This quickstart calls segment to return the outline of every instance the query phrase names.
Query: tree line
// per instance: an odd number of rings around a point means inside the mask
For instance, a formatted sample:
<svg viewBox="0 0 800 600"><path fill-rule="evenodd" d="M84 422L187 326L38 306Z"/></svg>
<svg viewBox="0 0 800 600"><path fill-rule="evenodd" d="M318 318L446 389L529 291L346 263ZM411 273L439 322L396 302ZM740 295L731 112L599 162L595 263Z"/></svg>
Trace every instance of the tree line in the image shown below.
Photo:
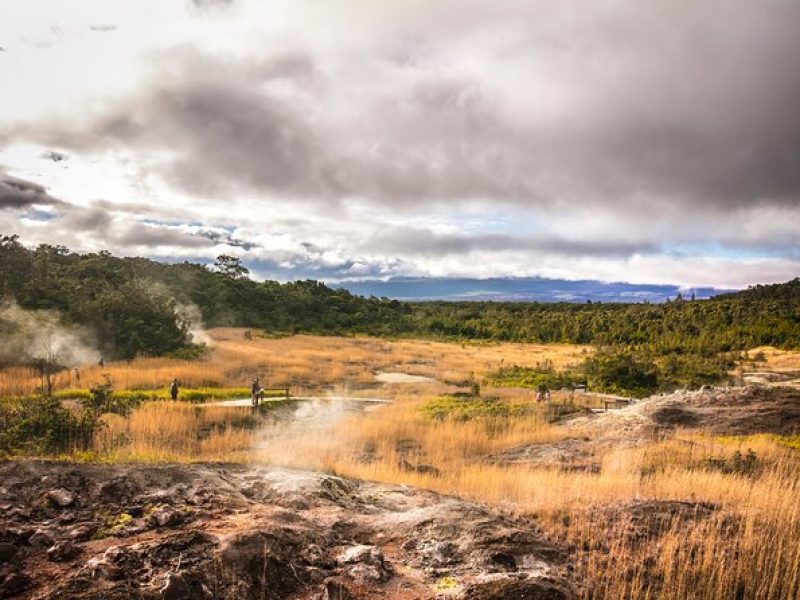
<svg viewBox="0 0 800 600"><path fill-rule="evenodd" d="M257 328L276 333L361 334L395 337L419 337L549 343L576 343L623 350L638 357L663 362L675 370L697 358L709 359L763 345L790 348L800 348L800 278L783 284L752 287L744 291L700 301L678 299L662 304L495 302L406 302L374 297L366 298L310 280L287 283L250 280L247 270L235 257L220 256L215 268L187 262L168 264L137 257L120 259L107 252L80 254L54 244L28 248L14 236L0 236L0 300L13 301L23 308L57 310L66 322L87 326L95 333L98 344L109 357L129 358L138 355L164 355L190 346L190 315L184 307L196 306L205 326L237 326Z"/></svg>

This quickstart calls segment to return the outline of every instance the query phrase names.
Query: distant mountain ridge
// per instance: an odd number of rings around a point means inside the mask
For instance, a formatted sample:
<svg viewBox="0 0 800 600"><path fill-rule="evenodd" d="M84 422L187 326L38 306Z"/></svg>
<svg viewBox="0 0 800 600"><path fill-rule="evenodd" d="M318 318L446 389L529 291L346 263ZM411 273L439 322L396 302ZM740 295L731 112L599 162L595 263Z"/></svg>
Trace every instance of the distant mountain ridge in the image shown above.
<svg viewBox="0 0 800 600"><path fill-rule="evenodd" d="M539 277L478 279L474 278L397 277L385 280L344 281L332 286L345 289L354 294L365 296L387 297L393 299L411 301L440 300L461 301L563 302L580 303L588 302L659 303L675 298L680 294L688 299L693 293L696 299L707 299L721 294L737 292L739 290L708 287L685 288L675 285L653 284L637 284L622 282L605 282L594 280L578 280L552 279Z"/></svg>

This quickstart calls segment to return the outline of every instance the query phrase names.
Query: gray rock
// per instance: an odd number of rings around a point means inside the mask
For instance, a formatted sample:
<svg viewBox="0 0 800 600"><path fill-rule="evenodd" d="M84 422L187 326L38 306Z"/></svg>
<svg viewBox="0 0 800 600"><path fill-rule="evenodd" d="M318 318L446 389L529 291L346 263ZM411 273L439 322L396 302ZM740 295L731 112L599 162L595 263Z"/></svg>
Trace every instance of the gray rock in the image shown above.
<svg viewBox="0 0 800 600"><path fill-rule="evenodd" d="M181 523L185 520L185 516L181 511L171 507L165 506L154 512L152 516L152 521L159 527L166 527L179 525Z"/></svg>
<svg viewBox="0 0 800 600"><path fill-rule="evenodd" d="M29 543L38 546L51 546L55 543L56 537L50 529L39 528L30 536Z"/></svg>
<svg viewBox="0 0 800 600"><path fill-rule="evenodd" d="M67 561L75 557L80 553L80 549L73 543L65 540L66 541L59 541L47 550L48 559L55 562Z"/></svg>
<svg viewBox="0 0 800 600"><path fill-rule="evenodd" d="M70 529L67 534L68 538L74 541L80 542L89 541L99 528L98 523L88 522L77 524Z"/></svg>
<svg viewBox="0 0 800 600"><path fill-rule="evenodd" d="M381 550L375 546L367 545L354 545L344 549L337 557L337 562L342 565L346 564L361 563L365 563L372 564L377 561L383 563L383 556Z"/></svg>
<svg viewBox="0 0 800 600"><path fill-rule="evenodd" d="M75 496L67 490L63 488L57 488L59 489L50 490L46 495L51 504L63 508L71 507L75 502Z"/></svg>
<svg viewBox="0 0 800 600"><path fill-rule="evenodd" d="M384 560L384 555L379 547L368 545L355 545L347 548L342 551L337 558L337 562L341 565L352 565L347 569L347 573L351 578L360 583L371 583L385 581L391 577L386 567Z"/></svg>
<svg viewBox="0 0 800 600"><path fill-rule="evenodd" d="M446 565L450 565L458 562L456 545L449 541L429 541L422 544L418 547L418 553L428 561L431 566L438 567Z"/></svg>
<svg viewBox="0 0 800 600"><path fill-rule="evenodd" d="M349 568L347 574L355 581L362 584L377 583L384 581L388 578L386 572L379 568L369 564L359 563Z"/></svg>
<svg viewBox="0 0 800 600"><path fill-rule="evenodd" d="M163 600L184 600L192 597L192 592L190 587L186 582L184 578L181 574L171 572L167 574L164 585L160 590L160 595Z"/></svg>
<svg viewBox="0 0 800 600"><path fill-rule="evenodd" d="M101 557L95 557L86 562L85 569L93 578L114 581L122 579L124 575L124 571L120 568L112 564L103 556Z"/></svg>
<svg viewBox="0 0 800 600"><path fill-rule="evenodd" d="M319 546L315 544L309 544L303 552L302 551L301 557L308 565L327 566L329 562L325 557L325 554Z"/></svg>

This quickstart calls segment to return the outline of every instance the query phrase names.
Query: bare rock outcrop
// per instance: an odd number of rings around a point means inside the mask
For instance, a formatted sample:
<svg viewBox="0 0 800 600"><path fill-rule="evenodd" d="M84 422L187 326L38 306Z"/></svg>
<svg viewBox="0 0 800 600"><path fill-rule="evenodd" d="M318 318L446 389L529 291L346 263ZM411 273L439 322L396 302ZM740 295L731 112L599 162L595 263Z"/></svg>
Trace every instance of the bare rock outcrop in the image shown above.
<svg viewBox="0 0 800 600"><path fill-rule="evenodd" d="M443 594L452 598L572 598L575 594L568 576L568 554L544 539L533 520L507 516L477 504L406 487L361 482L328 475L281 469L223 465L120 466L23 462L0 463L0 597L101 599L256 598L320 599L325 598L433 598Z"/></svg>

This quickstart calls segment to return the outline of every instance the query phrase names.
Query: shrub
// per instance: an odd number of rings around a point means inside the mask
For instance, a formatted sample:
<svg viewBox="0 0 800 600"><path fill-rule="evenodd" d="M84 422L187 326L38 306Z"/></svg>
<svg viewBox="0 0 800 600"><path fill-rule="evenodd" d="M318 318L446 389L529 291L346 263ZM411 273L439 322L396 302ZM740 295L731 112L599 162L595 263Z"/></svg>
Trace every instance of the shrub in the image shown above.
<svg viewBox="0 0 800 600"><path fill-rule="evenodd" d="M65 407L59 399L40 396L20 401L4 401L0 407L0 455L9 456L21 454L56 454L76 449L87 449L90 445L95 433L99 426L99 414L91 410L75 410Z"/></svg>

